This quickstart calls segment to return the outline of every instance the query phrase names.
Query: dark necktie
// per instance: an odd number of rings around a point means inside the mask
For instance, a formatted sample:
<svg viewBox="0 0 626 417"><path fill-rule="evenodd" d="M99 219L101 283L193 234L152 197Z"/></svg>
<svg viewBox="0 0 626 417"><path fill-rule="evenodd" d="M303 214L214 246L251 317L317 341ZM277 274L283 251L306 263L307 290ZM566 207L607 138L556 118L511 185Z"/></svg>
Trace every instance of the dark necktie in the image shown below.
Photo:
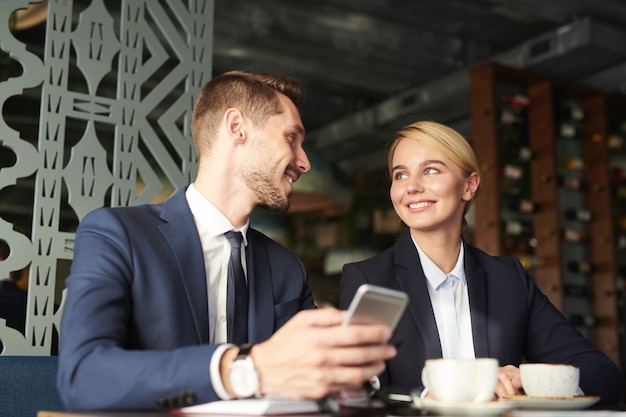
<svg viewBox="0 0 626 417"><path fill-rule="evenodd" d="M241 261L241 253L242 233L235 231L225 232L225 236L231 245L231 249L228 267L227 298L227 341L236 344L248 343L248 290L244 272Z"/></svg>

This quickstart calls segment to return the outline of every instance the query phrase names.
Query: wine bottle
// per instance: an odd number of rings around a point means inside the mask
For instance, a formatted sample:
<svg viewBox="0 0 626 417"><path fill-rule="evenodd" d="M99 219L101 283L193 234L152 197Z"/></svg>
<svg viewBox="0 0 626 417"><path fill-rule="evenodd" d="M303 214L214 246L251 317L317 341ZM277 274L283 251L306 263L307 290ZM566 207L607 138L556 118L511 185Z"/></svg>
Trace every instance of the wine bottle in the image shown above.
<svg viewBox="0 0 626 417"><path fill-rule="evenodd" d="M562 120L570 120L579 122L585 119L585 113L581 106L579 102L575 100L564 100L559 103L559 118Z"/></svg>
<svg viewBox="0 0 626 417"><path fill-rule="evenodd" d="M504 234L502 237L502 254L507 255L518 253L530 253L532 248L529 245L527 237L525 235L521 235L515 236Z"/></svg>
<svg viewBox="0 0 626 417"><path fill-rule="evenodd" d="M616 181L622 181L626 180L626 171L623 167L619 166L615 166L611 168L611 174L612 178Z"/></svg>
<svg viewBox="0 0 626 417"><path fill-rule="evenodd" d="M530 234L530 227L525 223L521 221L515 220L507 220L504 224L504 230L505 234L512 236L518 236L526 234L526 235Z"/></svg>
<svg viewBox="0 0 626 417"><path fill-rule="evenodd" d="M513 212L531 214L537 212L539 208L532 200L525 198L516 197L512 197L506 198L505 196L502 200L504 204L503 205L504 211L508 210L512 210Z"/></svg>
<svg viewBox="0 0 626 417"><path fill-rule="evenodd" d="M504 125L522 124L526 122L525 118L508 109L502 109L501 112L500 122Z"/></svg>
<svg viewBox="0 0 626 417"><path fill-rule="evenodd" d="M567 176L559 176L557 182L559 186L569 190L578 191L583 191L586 187L584 179L580 177L571 175Z"/></svg>
<svg viewBox="0 0 626 417"><path fill-rule="evenodd" d="M565 209L565 217L570 220L573 220L587 223L593 218L592 214L589 210L572 208Z"/></svg>
<svg viewBox="0 0 626 417"><path fill-rule="evenodd" d="M610 133L607 139L607 147L612 150L622 149L624 142L624 137L621 135L614 133Z"/></svg>
<svg viewBox="0 0 626 417"><path fill-rule="evenodd" d="M523 110L527 108L529 104L529 100L528 96L522 94L516 93L508 93L502 95L502 101L503 105L519 110Z"/></svg>
<svg viewBox="0 0 626 417"><path fill-rule="evenodd" d="M597 320L593 315L589 314L573 314L569 316L570 321L576 326L592 327L596 325L597 321Z"/></svg>
<svg viewBox="0 0 626 417"><path fill-rule="evenodd" d="M501 175L507 179L518 180L522 178L524 174L524 170L521 166L512 164L503 164L501 171Z"/></svg>
<svg viewBox="0 0 626 417"><path fill-rule="evenodd" d="M621 250L626 249L626 235L622 234L619 234L616 238L616 245L618 250Z"/></svg>
<svg viewBox="0 0 626 417"><path fill-rule="evenodd" d="M613 188L613 196L617 198L618 199L626 199L626 184L615 184Z"/></svg>
<svg viewBox="0 0 626 417"><path fill-rule="evenodd" d="M583 158L571 156L564 158L563 163L564 167L569 170L582 170L585 166Z"/></svg>
<svg viewBox="0 0 626 417"><path fill-rule="evenodd" d="M504 118L499 125L499 130L498 134L500 138L501 149L516 149L522 147L527 147L529 142L528 136L527 125L528 125L525 119L520 116L514 115L513 119L509 120L508 121L506 111L503 115Z"/></svg>
<svg viewBox="0 0 626 417"><path fill-rule="evenodd" d="M580 130L580 126L576 123L574 123L569 121L565 121L560 124L559 131L559 136L563 138L571 139L578 138L581 136Z"/></svg>
<svg viewBox="0 0 626 417"><path fill-rule="evenodd" d="M590 274L594 272L595 268L590 262L586 261L571 261L567 263L567 268L570 272L582 274Z"/></svg>
<svg viewBox="0 0 626 417"><path fill-rule="evenodd" d="M626 140L626 121L614 120L609 122L609 134L607 140L607 147L610 149L622 149Z"/></svg>
<svg viewBox="0 0 626 417"><path fill-rule="evenodd" d="M577 297L586 297L589 295L589 291L588 287L579 285L569 284L564 284L563 289L563 291L564 295L568 296Z"/></svg>
<svg viewBox="0 0 626 417"><path fill-rule="evenodd" d="M588 238L588 234L586 230L576 230L568 228L563 229L562 237L563 241L573 243L582 243L586 242Z"/></svg>
<svg viewBox="0 0 626 417"><path fill-rule="evenodd" d="M619 230L626 230L626 216L622 216L624 215L620 216L619 216L616 221L616 226L617 226Z"/></svg>
<svg viewBox="0 0 626 417"><path fill-rule="evenodd" d="M545 261L542 259L534 255L526 253L514 254L518 259L525 270L529 271L542 266L545 265Z"/></svg>
<svg viewBox="0 0 626 417"><path fill-rule="evenodd" d="M531 160L534 155L531 149L527 146L503 146L503 154L506 159L510 158L518 162L527 162Z"/></svg>

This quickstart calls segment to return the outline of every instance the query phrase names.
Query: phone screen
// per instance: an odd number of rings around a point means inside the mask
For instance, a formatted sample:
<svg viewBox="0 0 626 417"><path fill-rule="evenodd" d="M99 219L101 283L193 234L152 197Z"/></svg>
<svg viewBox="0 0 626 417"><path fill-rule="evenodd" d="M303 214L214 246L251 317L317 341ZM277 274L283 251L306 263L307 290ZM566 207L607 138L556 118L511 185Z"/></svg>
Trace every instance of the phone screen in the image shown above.
<svg viewBox="0 0 626 417"><path fill-rule="evenodd" d="M350 305L344 324L364 324L381 323L389 325L393 330L401 317L408 303L408 295L403 292L369 284L363 284L357 291Z"/></svg>

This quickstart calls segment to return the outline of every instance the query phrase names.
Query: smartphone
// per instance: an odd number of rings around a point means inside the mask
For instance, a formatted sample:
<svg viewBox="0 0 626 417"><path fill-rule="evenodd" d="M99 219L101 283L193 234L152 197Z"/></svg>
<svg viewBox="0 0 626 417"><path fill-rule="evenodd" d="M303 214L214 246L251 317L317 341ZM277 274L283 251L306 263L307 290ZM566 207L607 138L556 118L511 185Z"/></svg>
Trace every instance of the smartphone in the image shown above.
<svg viewBox="0 0 626 417"><path fill-rule="evenodd" d="M344 320L343 324L364 324L381 323L389 325L393 331L396 326L408 304L408 295L403 292L369 284L363 284L358 289L348 309L348 313Z"/></svg>

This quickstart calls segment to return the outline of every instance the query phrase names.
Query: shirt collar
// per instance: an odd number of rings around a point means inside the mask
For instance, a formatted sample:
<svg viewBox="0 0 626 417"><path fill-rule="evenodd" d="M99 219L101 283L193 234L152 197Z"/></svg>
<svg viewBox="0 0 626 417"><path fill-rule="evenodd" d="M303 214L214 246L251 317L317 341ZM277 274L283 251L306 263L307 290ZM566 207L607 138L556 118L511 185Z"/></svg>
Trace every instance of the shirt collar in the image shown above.
<svg viewBox="0 0 626 417"><path fill-rule="evenodd" d="M425 253L419 246L412 237L411 237L419 255L421 264L426 278L433 288L438 288L441 283L450 275L456 276L465 286L466 282L466 277L464 267L464 243L461 241L460 249L456 264L452 271L448 274L444 273Z"/></svg>
<svg viewBox="0 0 626 417"><path fill-rule="evenodd" d="M198 191L194 184L190 184L185 193L188 204L196 222L200 223L211 236L216 237L222 235L231 230L236 230L241 232L243 236L243 243L247 247L247 231L249 227L249 219L240 229L236 229L228 219L205 197Z"/></svg>

